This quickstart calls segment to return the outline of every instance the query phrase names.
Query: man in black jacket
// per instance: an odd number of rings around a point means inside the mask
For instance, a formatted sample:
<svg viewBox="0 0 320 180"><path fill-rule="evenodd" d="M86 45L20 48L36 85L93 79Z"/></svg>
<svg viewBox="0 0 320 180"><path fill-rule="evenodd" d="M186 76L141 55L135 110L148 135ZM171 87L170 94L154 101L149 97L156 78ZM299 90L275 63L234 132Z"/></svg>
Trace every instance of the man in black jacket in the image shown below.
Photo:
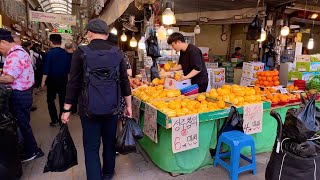
<svg viewBox="0 0 320 180"><path fill-rule="evenodd" d="M70 78L67 87L67 91L63 114L61 120L65 123L69 122L70 113L72 104L80 97L79 104L79 113L81 120L83 131L83 141L85 156L87 179L90 180L112 179L114 174L115 162L115 150L116 134L118 115L114 114L109 117L99 119L97 118L91 118L86 115L85 110L86 106L83 102L84 96L80 96L80 94L83 90L84 74L83 66L84 62L95 61L88 56L88 58L84 60L84 53L79 47L73 55L71 66ZM106 41L108 37L108 25L103 21L99 19L92 19L87 26L87 36L90 43L87 47L90 49L90 54L98 53L102 50L109 50L113 47ZM122 57L119 70L120 74L120 87L122 96L124 96L126 104L125 112L127 116L131 117L132 113L131 104L131 93L130 84L128 79L126 62ZM99 154L99 150L101 139L102 136L103 148L103 166L101 169ZM115 59L111 59L106 56L105 61L115 61ZM105 94L105 96L109 96L109 94Z"/></svg>

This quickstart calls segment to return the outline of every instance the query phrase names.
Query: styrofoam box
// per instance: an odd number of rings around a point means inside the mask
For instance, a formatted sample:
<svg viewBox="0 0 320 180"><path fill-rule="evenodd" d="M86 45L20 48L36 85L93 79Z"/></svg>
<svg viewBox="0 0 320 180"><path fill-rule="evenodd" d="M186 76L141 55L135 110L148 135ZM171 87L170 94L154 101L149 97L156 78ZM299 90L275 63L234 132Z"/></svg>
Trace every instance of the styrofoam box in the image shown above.
<svg viewBox="0 0 320 180"><path fill-rule="evenodd" d="M297 55L296 62L310 62L310 55L299 55L298 57Z"/></svg>
<svg viewBox="0 0 320 180"><path fill-rule="evenodd" d="M176 89L180 90L189 86L191 86L191 80L189 79L182 81L178 81L172 78L166 78L164 86L167 89Z"/></svg>

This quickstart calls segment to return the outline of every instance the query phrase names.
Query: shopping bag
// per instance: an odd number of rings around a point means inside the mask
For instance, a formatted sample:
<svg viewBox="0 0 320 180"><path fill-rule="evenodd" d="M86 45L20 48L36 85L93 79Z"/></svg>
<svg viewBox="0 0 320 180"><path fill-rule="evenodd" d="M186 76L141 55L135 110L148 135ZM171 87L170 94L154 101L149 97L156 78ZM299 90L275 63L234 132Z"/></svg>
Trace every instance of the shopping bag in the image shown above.
<svg viewBox="0 0 320 180"><path fill-rule="evenodd" d="M5 114L9 112L9 108L10 96L12 89L8 85L0 84L0 113L5 113Z"/></svg>
<svg viewBox="0 0 320 180"><path fill-rule="evenodd" d="M53 142L50 150L48 156L46 165L44 169L44 173L51 171L52 172L62 172L78 164L77 157L77 151L67 126L65 123L64 125L62 125L58 134L55 138Z"/></svg>
<svg viewBox="0 0 320 180"><path fill-rule="evenodd" d="M314 95L307 103L304 107L300 107L299 109L293 108L289 109L286 114L286 119L283 127L284 137L285 138L289 138L298 143L301 143L306 141L312 137L319 129L319 125L317 120L316 119L316 108L315 101L316 95Z"/></svg>
<svg viewBox="0 0 320 180"><path fill-rule="evenodd" d="M0 179L13 179L20 178L22 175L22 167L19 155L19 148L17 138L17 128L16 119L9 113L3 113L1 114L0 115L0 147L6 147L4 148L0 148Z"/></svg>
<svg viewBox="0 0 320 180"><path fill-rule="evenodd" d="M116 144L116 151L120 153L120 154L124 154L124 155L129 153L136 152L136 143L135 138L137 139L141 139L144 135L142 130L139 126L132 118L128 118L125 124L121 134L117 139Z"/></svg>
<svg viewBox="0 0 320 180"><path fill-rule="evenodd" d="M243 132L243 119L240 115L236 108L237 107L231 106L230 111L228 117L226 121L218 133L218 137L217 135L218 139L220 135L224 132L232 131L233 130L237 130Z"/></svg>

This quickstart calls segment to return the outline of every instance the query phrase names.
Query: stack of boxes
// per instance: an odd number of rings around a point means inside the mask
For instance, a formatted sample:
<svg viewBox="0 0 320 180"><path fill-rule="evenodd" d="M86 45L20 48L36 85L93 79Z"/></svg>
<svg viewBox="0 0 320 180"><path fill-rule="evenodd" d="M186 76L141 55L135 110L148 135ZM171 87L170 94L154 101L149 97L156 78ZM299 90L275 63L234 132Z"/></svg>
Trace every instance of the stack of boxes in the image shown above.
<svg viewBox="0 0 320 180"><path fill-rule="evenodd" d="M254 85L254 83L257 79L257 77L256 73L264 70L264 63L258 62L254 62L246 63L247 62L243 63L242 75L240 83L241 87L242 86Z"/></svg>
<svg viewBox="0 0 320 180"><path fill-rule="evenodd" d="M317 75L319 74L320 68L320 62L315 62L317 61L315 57L316 56L305 55L301 55L296 57L296 66L295 71L290 71L288 76L288 80L290 81L299 80L303 80L308 81L312 76Z"/></svg>
<svg viewBox="0 0 320 180"><path fill-rule="evenodd" d="M226 77L225 81L228 83L233 83L234 75L234 68L235 68L237 64L236 63L228 62L224 62L223 61L222 66L225 70L225 77Z"/></svg>
<svg viewBox="0 0 320 180"><path fill-rule="evenodd" d="M210 80L211 88L213 88L217 89L223 86L224 84L225 86L225 80L226 78L225 73L225 69L223 68L215 68L209 71L211 71L210 74Z"/></svg>

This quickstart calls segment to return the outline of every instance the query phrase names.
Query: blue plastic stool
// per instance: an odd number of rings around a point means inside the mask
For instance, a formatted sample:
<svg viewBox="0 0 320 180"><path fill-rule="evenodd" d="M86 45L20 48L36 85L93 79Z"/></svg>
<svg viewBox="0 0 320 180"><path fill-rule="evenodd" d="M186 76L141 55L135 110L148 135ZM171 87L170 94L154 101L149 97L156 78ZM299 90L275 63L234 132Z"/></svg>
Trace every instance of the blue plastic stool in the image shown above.
<svg viewBox="0 0 320 180"><path fill-rule="evenodd" d="M231 131L222 133L219 138L215 156L214 165L216 167L218 162L218 164L219 164L229 171L231 179L232 180L237 180L238 178L239 173L250 170L252 170L254 175L256 174L256 168L255 149L255 145L254 141L252 137L239 131ZM247 157L241 154L241 149L247 146L251 146L251 150L252 160ZM220 155L221 144L224 143L230 146L231 150L231 152L221 153ZM239 167L240 159L240 157L245 160L249 162L251 164L241 167ZM220 158L224 158L225 157L230 157L230 165L229 165Z"/></svg>

